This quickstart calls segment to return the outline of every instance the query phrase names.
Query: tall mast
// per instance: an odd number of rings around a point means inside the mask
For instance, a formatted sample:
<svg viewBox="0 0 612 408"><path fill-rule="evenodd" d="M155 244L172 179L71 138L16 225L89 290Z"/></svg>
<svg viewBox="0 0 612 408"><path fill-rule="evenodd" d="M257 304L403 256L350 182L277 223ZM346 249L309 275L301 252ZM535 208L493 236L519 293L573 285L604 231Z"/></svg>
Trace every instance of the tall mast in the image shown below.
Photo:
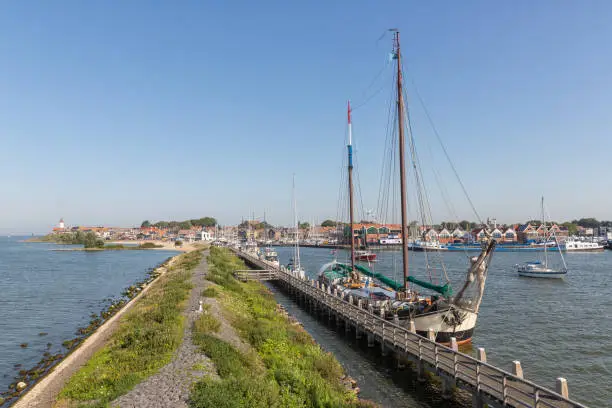
<svg viewBox="0 0 612 408"><path fill-rule="evenodd" d="M544 198L542 195L541 202L542 224L544 232L544 253L545 257L544 258L544 263L546 269L547 267L547 245L548 239L545 220L544 211Z"/></svg>
<svg viewBox="0 0 612 408"><path fill-rule="evenodd" d="M399 31L395 30L394 41L394 55L397 62L397 106L398 124L399 146L400 183L401 203L401 217L403 274L404 289L407 293L409 288L407 279L409 275L408 264L408 220L406 198L406 182L405 159L404 117L401 62L400 41Z"/></svg>
<svg viewBox="0 0 612 408"><path fill-rule="evenodd" d="M299 223L297 215L297 209L295 189L295 174L293 174L293 202L294 218L296 235L295 236L294 261L294 270L298 270L300 266L299 241Z"/></svg>
<svg viewBox="0 0 612 408"><path fill-rule="evenodd" d="M355 253L354 230L354 217L353 194L353 187L352 176L353 170L352 153L352 132L351 113L350 100L347 106L348 130L348 143L347 147L348 153L348 167L349 201L350 230L349 237L350 235L351 260L351 270L354 271L355 267Z"/></svg>

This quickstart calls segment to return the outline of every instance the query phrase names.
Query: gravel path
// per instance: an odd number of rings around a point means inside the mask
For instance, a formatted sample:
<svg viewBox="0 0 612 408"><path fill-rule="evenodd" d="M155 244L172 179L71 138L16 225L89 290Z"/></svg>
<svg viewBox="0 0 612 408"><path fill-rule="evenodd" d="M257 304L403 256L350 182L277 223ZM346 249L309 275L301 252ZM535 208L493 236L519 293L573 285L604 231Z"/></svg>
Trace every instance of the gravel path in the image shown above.
<svg viewBox="0 0 612 408"><path fill-rule="evenodd" d="M128 408L146 408L187 407L187 401L192 384L205 375L217 376L213 362L199 351L192 341L192 325L197 318L202 289L205 287L205 276L208 270L207 257L209 251L206 251L200 264L194 270L192 281L193 287L185 314L186 320L182 343L172 361L157 373L139 384L129 392L115 400L111 405L115 407Z"/></svg>

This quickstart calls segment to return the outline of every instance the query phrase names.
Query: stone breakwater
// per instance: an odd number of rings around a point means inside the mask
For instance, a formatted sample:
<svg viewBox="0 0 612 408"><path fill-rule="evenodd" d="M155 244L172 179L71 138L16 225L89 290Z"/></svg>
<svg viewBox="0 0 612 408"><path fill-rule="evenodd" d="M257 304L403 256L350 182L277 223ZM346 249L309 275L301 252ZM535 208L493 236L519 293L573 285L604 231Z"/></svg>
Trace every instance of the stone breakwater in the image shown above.
<svg viewBox="0 0 612 408"><path fill-rule="evenodd" d="M92 314L91 319L88 326L77 329L75 338L66 340L62 344L66 352L54 354L48 352L44 353L41 360L33 367L27 370L20 370L18 375L6 391L0 393L0 408L9 404L20 398L13 407L44 407L51 406L64 383L82 365L104 344L114 330L120 316L124 314L139 296L146 291L155 280L164 273L175 261L177 255L148 270L144 279L126 288L122 293L120 298L112 300L109 305L98 314ZM48 342L47 348L53 346Z"/></svg>

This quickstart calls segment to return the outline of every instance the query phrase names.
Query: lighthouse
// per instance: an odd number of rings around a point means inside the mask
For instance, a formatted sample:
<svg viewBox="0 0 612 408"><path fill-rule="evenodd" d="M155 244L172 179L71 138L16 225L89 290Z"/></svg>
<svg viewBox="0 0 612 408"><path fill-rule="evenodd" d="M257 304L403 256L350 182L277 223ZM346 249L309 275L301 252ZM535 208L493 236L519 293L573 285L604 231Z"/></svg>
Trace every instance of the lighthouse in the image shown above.
<svg viewBox="0 0 612 408"><path fill-rule="evenodd" d="M62 217L59 221L58 225L58 229L64 230L65 228L65 224L63 219Z"/></svg>

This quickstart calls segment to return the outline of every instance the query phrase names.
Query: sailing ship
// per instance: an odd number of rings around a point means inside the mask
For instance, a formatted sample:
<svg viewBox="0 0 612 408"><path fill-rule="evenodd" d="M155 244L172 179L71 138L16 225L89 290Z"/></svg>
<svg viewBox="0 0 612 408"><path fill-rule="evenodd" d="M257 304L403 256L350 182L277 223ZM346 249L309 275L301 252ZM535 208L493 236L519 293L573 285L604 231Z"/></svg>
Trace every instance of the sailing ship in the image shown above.
<svg viewBox="0 0 612 408"><path fill-rule="evenodd" d="M453 336L459 344L469 342L472 337L484 291L488 269L495 246L495 241L489 237L485 239L479 255L471 257L465 282L454 297L450 283L438 284L417 279L409 273L409 237L406 195L407 186L406 177L404 123L405 119L399 31L393 29L394 33L392 57L396 65L398 149L399 154L402 264L403 282L397 282L385 275L373 271L356 263L355 238L353 233L354 221L353 196L353 157L351 111L350 102L348 106L348 142L347 146L348 160L348 194L350 227L350 263L342 263L335 260L320 267L318 278L320 282L338 291L356 303L360 300L363 306L388 319L407 327L414 326L418 334L426 336L431 328L436 334L436 341L449 344ZM434 291L434 295L421 295L411 284Z"/></svg>
<svg viewBox="0 0 612 408"><path fill-rule="evenodd" d="M561 258L563 265L561 268L553 268L549 267L548 256L548 248L553 245L549 245L549 238L555 238L555 240L551 242L556 242L556 237L554 237L554 230L551 229L551 234L546 235L544 241L543 261L534 261L516 265L518 274L519 276L537 278L563 278L567 273L567 266L564 260L560 245L554 245L557 249ZM544 213L544 197L542 197L541 202L542 223L544 231L547 231Z"/></svg>

